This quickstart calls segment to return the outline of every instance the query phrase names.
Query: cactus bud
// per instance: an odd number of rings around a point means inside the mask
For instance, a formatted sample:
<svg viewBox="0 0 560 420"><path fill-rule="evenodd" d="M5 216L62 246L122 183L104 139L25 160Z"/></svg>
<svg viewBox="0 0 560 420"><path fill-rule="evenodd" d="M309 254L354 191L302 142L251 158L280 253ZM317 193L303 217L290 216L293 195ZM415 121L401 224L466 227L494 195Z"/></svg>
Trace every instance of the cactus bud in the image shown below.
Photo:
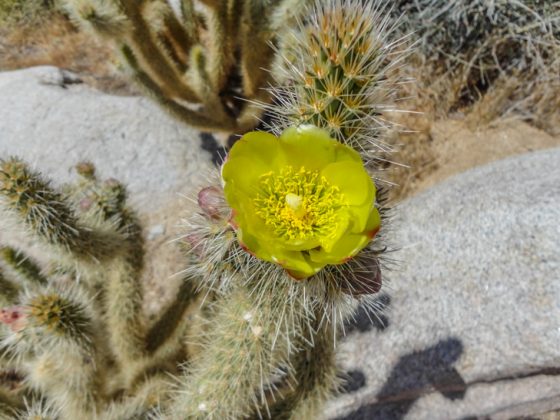
<svg viewBox="0 0 560 420"><path fill-rule="evenodd" d="M79 203L79 209L84 212L85 212L91 209L91 208L94 203L92 199L90 198L83 198Z"/></svg>
<svg viewBox="0 0 560 420"><path fill-rule="evenodd" d="M10 327L13 332L19 332L25 327L26 321L25 309L21 306L12 306L14 307L4 308L0 311L0 322Z"/></svg>
<svg viewBox="0 0 560 420"><path fill-rule="evenodd" d="M198 194L198 204L206 216L212 219L218 220L224 217L226 206L225 204L222 190L218 187L214 186L210 186L202 189Z"/></svg>
<svg viewBox="0 0 560 420"><path fill-rule="evenodd" d="M79 163L76 166L76 170L79 175L87 179L91 180L95 179L95 167L92 162L84 161Z"/></svg>

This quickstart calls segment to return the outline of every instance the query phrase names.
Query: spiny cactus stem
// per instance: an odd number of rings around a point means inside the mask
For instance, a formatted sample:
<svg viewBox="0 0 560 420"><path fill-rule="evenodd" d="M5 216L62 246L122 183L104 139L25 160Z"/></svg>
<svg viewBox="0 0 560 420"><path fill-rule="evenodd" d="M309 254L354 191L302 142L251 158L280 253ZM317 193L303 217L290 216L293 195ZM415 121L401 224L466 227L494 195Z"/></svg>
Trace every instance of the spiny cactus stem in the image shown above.
<svg viewBox="0 0 560 420"><path fill-rule="evenodd" d="M17 412L21 407L10 395L0 388L0 420L13 420L15 417Z"/></svg>
<svg viewBox="0 0 560 420"><path fill-rule="evenodd" d="M336 390L339 384L338 370L336 365L335 336L332 325L324 322L321 326L319 321L315 319L313 327L317 329L310 338L312 345L302 343L302 350L294 356L292 376L297 385L292 390L288 391L286 396L271 407L271 417L275 419L305 419L318 417L324 404Z"/></svg>
<svg viewBox="0 0 560 420"><path fill-rule="evenodd" d="M226 1L220 0L200 0L200 2L209 8L218 8L222 3L226 3Z"/></svg>
<svg viewBox="0 0 560 420"><path fill-rule="evenodd" d="M241 57L241 70L243 74L243 84L244 94L248 97L252 97L258 94L258 92L266 83L270 77L269 69L274 56L274 51L267 41L270 38L268 17L266 13L264 4L257 2L246 2L243 12L244 16L241 28L241 43L243 53Z"/></svg>
<svg viewBox="0 0 560 420"><path fill-rule="evenodd" d="M202 99L206 112L212 112L217 120L226 121L232 118L228 115L227 115L218 93L211 85L210 75L207 72L207 60L201 45L197 45L192 48L190 52L190 70L188 74L192 82L193 87L196 87L197 92Z"/></svg>
<svg viewBox="0 0 560 420"><path fill-rule="evenodd" d="M8 265L25 280L32 284L46 285L47 280L41 273L39 267L32 262L29 258L22 253L10 247L0 248L0 254L7 265Z"/></svg>
<svg viewBox="0 0 560 420"><path fill-rule="evenodd" d="M197 18L195 8L192 0L181 0L181 8L182 22L189 38L194 42L199 42L199 37L197 27Z"/></svg>
<svg viewBox="0 0 560 420"><path fill-rule="evenodd" d="M178 20L172 10L168 10L170 11L166 14L164 18L164 24L167 28L170 36L173 41L173 46L178 50L181 55L185 60L188 58L190 49L193 44L193 40L191 34L188 33Z"/></svg>
<svg viewBox="0 0 560 420"><path fill-rule="evenodd" d="M113 420L154 419L160 419L159 412L159 407L166 402L170 386L169 376L164 373L159 373L148 378L143 378L143 382L138 385L134 390L134 394L114 403L100 415L99 419L108 420Z"/></svg>
<svg viewBox="0 0 560 420"><path fill-rule="evenodd" d="M93 418L95 414L97 397L99 393L97 369L98 363L96 354L93 319L87 308L88 302L85 297L75 291L61 292L45 289L42 293L28 297L24 304L24 317L20 331L13 331L17 338L16 351L30 349L33 356L28 362L29 372L27 380L60 410L62 418Z"/></svg>
<svg viewBox="0 0 560 420"><path fill-rule="evenodd" d="M228 37L227 28L228 30L228 1L219 1L216 6L210 7L208 11L209 17L208 21L209 31L212 35L208 47L208 70L213 89L218 92L222 90L227 81L228 72L234 61L233 50L231 47L231 41Z"/></svg>
<svg viewBox="0 0 560 420"><path fill-rule="evenodd" d="M265 398L264 387L280 366L288 362L290 337L297 335L298 319L288 333L286 325L277 325L274 321L282 323L285 319L286 302L278 302L284 299L285 288L281 285L275 288L279 295L264 292L258 299L243 285L238 285L227 297L216 302L211 326L204 341L204 349L193 359L189 369L190 374L183 377L177 397L171 408L170 419L180 417L185 413L189 413L196 417L231 418L244 418L264 403ZM255 304L255 298L261 302Z"/></svg>
<svg viewBox="0 0 560 420"><path fill-rule="evenodd" d="M3 276L2 272L0 272L0 309L6 306L11 306L15 301L17 297L19 292L17 287Z"/></svg>
<svg viewBox="0 0 560 420"><path fill-rule="evenodd" d="M169 339L175 334L181 323L185 321L185 313L190 304L199 296L196 290L196 284L190 279L185 279L181 284L173 302L168 307L160 318L149 330L146 337L146 349L149 354L153 354Z"/></svg>
<svg viewBox="0 0 560 420"><path fill-rule="evenodd" d="M143 59L143 61L157 79L164 92L171 97L178 97L189 102L197 102L198 99L194 93L181 79L179 75L168 59L157 46L152 37L150 29L141 12L141 7L138 7L137 0L120 0L124 14L131 20L133 26L132 31L129 36L129 41L140 55Z"/></svg>
<svg viewBox="0 0 560 420"><path fill-rule="evenodd" d="M104 285L105 305L106 311L105 315L109 333L109 341L114 354L125 376L129 379L135 373L128 367L135 366L145 356L143 337L145 333L141 310L142 306L142 291L139 282L139 267L126 258L118 258L107 267L108 277Z"/></svg>
<svg viewBox="0 0 560 420"><path fill-rule="evenodd" d="M235 131L236 125L233 120L223 121L218 121L206 115L183 106L166 96L156 83L152 80L148 74L142 71L131 49L127 46L123 46L121 50L126 61L135 72L133 76L140 85L144 87L149 95L173 116L187 124L192 125L204 130L213 130L220 129L226 131Z"/></svg>
<svg viewBox="0 0 560 420"><path fill-rule="evenodd" d="M38 173L32 171L20 160L13 158L9 160L0 160L0 197L6 210L14 215L27 229L30 233L51 249L53 256L60 258L60 262L66 266L79 267L101 261L119 254L119 242L121 238L119 234L107 232L100 232L86 228L80 224L70 204L64 195L52 188L49 182L45 181Z"/></svg>

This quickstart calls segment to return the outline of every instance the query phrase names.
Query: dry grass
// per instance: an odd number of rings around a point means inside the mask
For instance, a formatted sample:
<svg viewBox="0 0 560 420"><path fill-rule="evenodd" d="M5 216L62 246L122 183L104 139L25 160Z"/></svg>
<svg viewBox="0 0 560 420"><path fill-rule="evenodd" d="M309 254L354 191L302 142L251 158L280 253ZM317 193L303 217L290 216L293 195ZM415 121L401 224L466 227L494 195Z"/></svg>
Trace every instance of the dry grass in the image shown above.
<svg viewBox="0 0 560 420"><path fill-rule="evenodd" d="M15 26L21 24L31 24L35 22L56 9L56 6L53 0L0 0L0 26Z"/></svg>
<svg viewBox="0 0 560 420"><path fill-rule="evenodd" d="M90 34L78 30L70 23L66 17L56 13L43 15L42 19L32 24L21 24L0 29L0 70L12 70L41 65L52 65L78 73L83 80L99 89L113 93L130 93L135 92L116 69L116 62L114 54L110 47L99 42Z"/></svg>
<svg viewBox="0 0 560 420"><path fill-rule="evenodd" d="M463 142L470 138L487 143L493 143L497 134L492 127L500 126L502 131L522 120L554 136L560 136L560 3L535 0L519 1L513 0L400 0L394 3L393 11L395 18L402 15L402 34L413 33L411 40L416 43L416 49L400 72L416 81L402 86L400 97L407 98L400 107L423 114L400 117L396 120L413 133L394 133L392 143L399 146L399 153L392 159L409 166L396 166L390 173L390 180L399 186L393 190L396 198L403 198L422 188L428 178L440 178L449 172L447 166L454 163L442 157L443 142L434 140L434 132L442 128L438 121L460 120L464 136L443 136L448 143ZM466 150L457 145L457 150L467 154L466 160L484 146L468 141L472 150ZM535 149L560 143L550 142L545 133L536 133L542 145L534 144ZM512 153L522 152L521 148L505 148ZM504 154L495 150L495 158ZM480 160L472 164L486 163Z"/></svg>
<svg viewBox="0 0 560 420"><path fill-rule="evenodd" d="M392 200L398 201L412 195L416 190L419 183L438 169L431 131L433 122L427 114L419 113L401 114L390 115L391 120L397 124L396 129L390 133L388 140L394 147L396 153L390 157L394 163L387 168L387 181L394 185L390 192Z"/></svg>
<svg viewBox="0 0 560 420"><path fill-rule="evenodd" d="M478 124L514 115L546 130L554 130L558 127L554 122L560 115L559 99L560 95L560 3L538 0L458 0L451 2L444 0L399 0L393 10L395 16L403 14L402 33L413 32L413 37L417 42L417 52L409 63L409 75L417 79L419 98L423 105L430 105L424 110L442 118L454 112L473 113L473 119Z"/></svg>

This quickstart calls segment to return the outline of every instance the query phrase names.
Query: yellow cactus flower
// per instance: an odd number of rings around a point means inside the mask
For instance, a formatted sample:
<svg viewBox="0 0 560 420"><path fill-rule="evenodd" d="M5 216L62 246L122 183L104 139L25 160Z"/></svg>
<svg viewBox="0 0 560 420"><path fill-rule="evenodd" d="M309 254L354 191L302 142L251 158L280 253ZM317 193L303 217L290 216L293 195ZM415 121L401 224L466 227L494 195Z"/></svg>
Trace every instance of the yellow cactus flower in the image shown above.
<svg viewBox="0 0 560 420"><path fill-rule="evenodd" d="M354 256L367 245L380 228L380 215L375 206L375 185L366 171L360 156L355 150L331 138L328 132L311 125L289 128L278 138L271 134L263 132L250 132L243 136L232 148L222 168L222 175L226 200L233 211L231 222L244 249L263 260L279 264L297 279L310 277L326 265L343 263Z"/></svg>

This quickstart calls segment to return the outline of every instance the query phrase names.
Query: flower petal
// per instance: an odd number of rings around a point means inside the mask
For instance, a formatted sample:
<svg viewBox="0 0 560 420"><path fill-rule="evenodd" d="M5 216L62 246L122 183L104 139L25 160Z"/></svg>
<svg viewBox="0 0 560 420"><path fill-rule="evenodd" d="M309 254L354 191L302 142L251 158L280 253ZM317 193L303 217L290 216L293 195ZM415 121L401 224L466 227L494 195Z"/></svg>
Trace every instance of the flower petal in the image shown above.
<svg viewBox="0 0 560 420"><path fill-rule="evenodd" d="M330 137L327 131L307 124L302 126L289 128L284 131L279 140L284 155L289 156L289 165L297 169L304 167L308 170L319 170L326 165L334 161L336 157L335 150L335 146L340 143Z"/></svg>
<svg viewBox="0 0 560 420"><path fill-rule="evenodd" d="M321 244L321 248L326 252L331 252L334 246L346 232L348 228L350 222L349 217L349 213L341 211L338 216L339 218L336 231L332 233L329 237L320 237Z"/></svg>
<svg viewBox="0 0 560 420"><path fill-rule="evenodd" d="M243 249L260 259L267 261L273 262L272 256L265 247L261 246L261 244L257 237L252 235L244 229L238 229L237 232L238 241Z"/></svg>
<svg viewBox="0 0 560 420"><path fill-rule="evenodd" d="M361 163L347 160L343 161L332 163L323 168L321 175L325 177L330 184L338 187L344 196L347 204L351 206L357 206L372 202L375 196L375 187L371 179L363 167Z"/></svg>
<svg viewBox="0 0 560 420"><path fill-rule="evenodd" d="M249 197L253 197L259 192L259 180L262 175L270 171L269 166L264 162L260 160L254 159L244 156L240 156L235 158L229 159L225 162L222 168L222 177L225 183L224 188L224 193L228 202L233 206L232 202L230 201L237 192L241 191Z"/></svg>
<svg viewBox="0 0 560 420"><path fill-rule="evenodd" d="M278 138L271 134L264 132L255 131L245 134L241 139L237 140L229 152L226 160L233 159L239 157L247 157L253 160L260 160L266 164L271 164L277 158L279 147L280 147Z"/></svg>
<svg viewBox="0 0 560 420"><path fill-rule="evenodd" d="M301 252L297 251L288 251L277 249L272 258L274 262L280 265L293 277L297 279L303 279L311 276L317 273L323 266L323 264L318 264L311 260Z"/></svg>
<svg viewBox="0 0 560 420"><path fill-rule="evenodd" d="M381 224L381 217L379 212L377 208L373 208L369 216L365 229L365 234L371 239L376 235L380 228Z"/></svg>
<svg viewBox="0 0 560 420"><path fill-rule="evenodd" d="M332 248L329 252L322 249L309 251L310 257L312 261L325 265L328 264L339 264L344 262L355 255L369 243L370 239L366 234L345 234Z"/></svg>
<svg viewBox="0 0 560 420"><path fill-rule="evenodd" d="M346 161L346 160L355 162L360 164L360 166L364 166L360 155L357 151L352 148L345 145L337 141L335 148L335 161L338 162L342 161Z"/></svg>

